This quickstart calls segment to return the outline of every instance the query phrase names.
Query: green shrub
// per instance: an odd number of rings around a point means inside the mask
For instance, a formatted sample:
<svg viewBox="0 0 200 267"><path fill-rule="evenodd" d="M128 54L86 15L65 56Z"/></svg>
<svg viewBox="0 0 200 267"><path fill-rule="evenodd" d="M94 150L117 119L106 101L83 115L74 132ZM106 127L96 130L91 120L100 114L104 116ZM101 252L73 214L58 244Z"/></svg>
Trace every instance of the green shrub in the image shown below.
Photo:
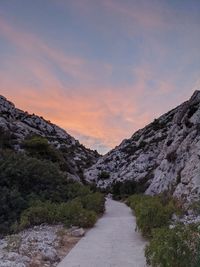
<svg viewBox="0 0 200 267"><path fill-rule="evenodd" d="M200 265L198 265L199 255L198 257L199 251L199 245L200 240L199 231L191 226L178 226L172 229L164 228L157 229L153 231L153 237L150 241L145 250L145 254L147 261L147 263L153 267L196 267Z"/></svg>
<svg viewBox="0 0 200 267"><path fill-rule="evenodd" d="M161 197L157 196L146 196L136 195L130 198L129 198L128 202L130 206L134 211L135 212L137 225L140 230L145 237L150 237L152 234L153 229L162 227L168 225L171 217L174 212L175 212L175 208L172 202L167 203L169 204L163 205Z"/></svg>
<svg viewBox="0 0 200 267"><path fill-rule="evenodd" d="M89 187L68 180L67 176L61 171L57 165L49 161L31 157L24 154L19 154L13 153L2 153L0 160L0 196L1 194L0 203L0 235L4 235L17 229L17 224L21 215L21 222L23 227L27 227L35 224L46 223L54 223L55 220L60 223L64 221L54 218L54 214L51 216L50 212L54 212L52 205L41 206L37 203L50 201L57 204L61 203L68 202L78 197L81 198L92 193ZM95 197L88 197L88 199L94 199L97 206L96 211L93 205L88 203L89 209L97 212L103 207L100 207L98 195ZM92 224L95 216L91 213L86 214L86 210L82 212L87 215L84 215L83 218L91 218L92 223L87 224ZM81 211L84 209L80 200ZM23 216L20 214L24 211ZM59 216L57 212L55 216Z"/></svg>
<svg viewBox="0 0 200 267"><path fill-rule="evenodd" d="M29 208L22 213L20 220L19 229L21 230L25 228L29 227L33 225L39 225L43 223L53 224L58 223L63 223L68 226L72 225L76 226L85 227L89 227L93 226L97 219L96 212L84 209L80 201L74 200L70 202L57 204L48 202L42 202L38 201L35 205Z"/></svg>
<svg viewBox="0 0 200 267"><path fill-rule="evenodd" d="M83 186L82 184L78 183L72 183L68 185L66 193L69 200L71 200L77 197L82 197L87 195L91 193L91 191L89 187L87 186Z"/></svg>
<svg viewBox="0 0 200 267"><path fill-rule="evenodd" d="M83 210L77 215L76 220L75 220L73 225L78 225L78 226L87 228L92 227L95 223L97 219L97 216L95 212L94 211L90 211L85 209L81 209Z"/></svg>
<svg viewBox="0 0 200 267"><path fill-rule="evenodd" d="M127 203L129 207L130 205L131 209L135 210L137 205L141 203L141 202L145 200L147 201L147 200L152 198L151 196L139 194L136 194L131 196L127 199Z"/></svg>
<svg viewBox="0 0 200 267"><path fill-rule="evenodd" d="M36 206L33 206L24 211L21 216L20 221L20 229L23 229L33 225L39 225L43 223L46 223L53 224L57 222L57 217L58 219L57 212L57 204L53 204L49 202L44 203L40 202L38 202Z"/></svg>
<svg viewBox="0 0 200 267"><path fill-rule="evenodd" d="M0 126L0 149L12 149L13 137L9 131L4 129L4 128Z"/></svg>
<svg viewBox="0 0 200 267"><path fill-rule="evenodd" d="M101 212L105 206L100 195L89 196L94 192L89 187L69 180L65 171L74 167L68 164L68 160L62 152L56 149L48 143L48 140L40 136L32 136L25 139L23 145L25 152L16 153L10 149L10 141L14 142L14 137L6 136L5 132L0 128L0 208L0 237L6 234L12 233L24 228L34 225L45 223L53 224L61 222L67 224L82 225L86 227L93 225L97 217L96 212ZM95 204L90 202L94 200ZM75 203L73 199L77 199ZM90 201L86 204L86 200Z"/></svg>
<svg viewBox="0 0 200 267"><path fill-rule="evenodd" d="M23 144L25 148L31 151L35 151L35 152L37 151L39 153L46 153L49 147L48 140L45 138L44 137L35 135L36 136L32 136L25 139Z"/></svg>
<svg viewBox="0 0 200 267"><path fill-rule="evenodd" d="M105 171L101 171L98 175L98 179L105 180L109 179L110 177L110 173L109 173Z"/></svg>
<svg viewBox="0 0 200 267"><path fill-rule="evenodd" d="M122 199L134 194L137 194L144 193L147 188L147 182L149 178L150 177L145 178L140 180L141 181L129 180L121 182L115 182L112 186L112 190L111 190L114 199Z"/></svg>
<svg viewBox="0 0 200 267"><path fill-rule="evenodd" d="M81 198L81 202L84 208L88 210L96 212L98 214L100 214L104 212L105 198L103 194L98 192L91 194L89 194Z"/></svg>
<svg viewBox="0 0 200 267"><path fill-rule="evenodd" d="M27 199L28 195L34 193L45 200L51 199L53 201L62 201L67 199L66 192L66 188L69 182L66 176L59 169L56 165L51 162L47 161L42 161L38 159L29 157L25 155L21 154L14 154L14 153L5 157L0 160L0 186L5 186L10 189L14 188L21 193L21 195Z"/></svg>
<svg viewBox="0 0 200 267"><path fill-rule="evenodd" d="M31 156L41 159L44 159L49 160L53 162L59 162L60 164L63 163L64 159L62 154L59 150L55 149L52 145L49 144L47 139L41 136L35 135L34 136L30 136L25 139L22 145L28 151Z"/></svg>

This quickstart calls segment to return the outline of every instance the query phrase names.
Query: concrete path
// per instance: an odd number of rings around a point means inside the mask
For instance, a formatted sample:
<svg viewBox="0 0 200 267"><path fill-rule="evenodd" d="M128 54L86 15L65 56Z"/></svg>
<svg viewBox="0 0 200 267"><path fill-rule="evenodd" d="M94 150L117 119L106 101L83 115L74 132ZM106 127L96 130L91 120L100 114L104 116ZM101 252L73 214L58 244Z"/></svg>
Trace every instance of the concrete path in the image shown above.
<svg viewBox="0 0 200 267"><path fill-rule="evenodd" d="M136 223L131 211L125 204L109 199L106 202L106 211L103 217L99 219L94 228L91 229L77 244L57 267L146 267L144 253L145 242L139 233L135 232Z"/></svg>

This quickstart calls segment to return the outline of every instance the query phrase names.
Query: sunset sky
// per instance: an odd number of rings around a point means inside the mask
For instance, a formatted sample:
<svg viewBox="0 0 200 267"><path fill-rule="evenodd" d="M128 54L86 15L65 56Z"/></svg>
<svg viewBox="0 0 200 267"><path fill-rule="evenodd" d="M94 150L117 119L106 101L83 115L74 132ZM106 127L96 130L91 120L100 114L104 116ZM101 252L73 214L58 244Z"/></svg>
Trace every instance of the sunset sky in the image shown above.
<svg viewBox="0 0 200 267"><path fill-rule="evenodd" d="M16 104L21 109L40 115L64 128L86 146L104 153L119 144L123 139L131 136L135 131L163 113L176 106L190 97L195 89L200 89L200 0L195 0L0 0L0 93Z"/></svg>

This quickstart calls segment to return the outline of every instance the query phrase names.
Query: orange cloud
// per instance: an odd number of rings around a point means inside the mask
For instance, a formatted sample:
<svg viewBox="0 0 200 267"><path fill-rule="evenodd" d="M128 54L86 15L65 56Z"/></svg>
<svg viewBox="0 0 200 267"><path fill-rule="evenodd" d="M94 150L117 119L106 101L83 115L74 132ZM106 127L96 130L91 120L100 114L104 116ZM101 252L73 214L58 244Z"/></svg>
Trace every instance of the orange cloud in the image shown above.
<svg viewBox="0 0 200 267"><path fill-rule="evenodd" d="M135 130L145 125L154 116L151 105L155 101L148 101L160 94L166 94L173 90L174 86L172 82L168 82L158 81L158 85L155 91L147 91L149 79L155 78L150 66L146 65L140 66L133 70L133 74L137 79L132 85L115 86L99 82L99 73L91 69L90 62L80 58L71 56L52 48L36 36L22 32L11 25L6 21L0 18L0 35L5 37L23 52L16 56L6 62L9 71L0 68L0 93L15 103L17 107L42 116L64 128L86 145L93 148L99 146L103 152L119 144L123 139L131 136ZM59 66L63 72L76 78L78 82L76 86L68 84L63 85L59 78L46 61L42 61L41 55L44 55L55 64ZM113 66L109 64L103 64L99 67L109 75L113 73ZM158 115L162 109L159 105ZM19 67L21 72L15 72Z"/></svg>

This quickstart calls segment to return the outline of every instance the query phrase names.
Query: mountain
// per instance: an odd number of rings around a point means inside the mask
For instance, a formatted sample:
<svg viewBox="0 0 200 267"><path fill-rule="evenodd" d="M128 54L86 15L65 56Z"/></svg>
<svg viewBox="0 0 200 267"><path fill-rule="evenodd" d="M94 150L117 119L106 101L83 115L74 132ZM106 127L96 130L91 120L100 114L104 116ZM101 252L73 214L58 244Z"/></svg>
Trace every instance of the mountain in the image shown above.
<svg viewBox="0 0 200 267"><path fill-rule="evenodd" d="M52 123L36 115L31 115L28 113L16 108L14 104L6 99L6 98L0 95L0 147L3 139L8 139L9 143L8 146L16 151L20 151L24 150L24 140L33 136L39 136L43 137L48 140L48 143L61 153L64 161L64 171L68 172L69 176L74 179L78 179L82 178L82 174L84 169L90 166L95 163L100 156L97 152L86 148L66 132L66 131Z"/></svg>
<svg viewBox="0 0 200 267"><path fill-rule="evenodd" d="M99 188L107 188L117 182L122 182L131 180L143 186L144 193L152 195L167 191L171 193L174 197L181 199L186 202L190 202L199 199L200 193L200 91L195 91L190 99L174 109L163 115L142 129L136 132L130 139L126 139L117 147L98 160L93 166L86 170L84 174L87 181L96 183Z"/></svg>

